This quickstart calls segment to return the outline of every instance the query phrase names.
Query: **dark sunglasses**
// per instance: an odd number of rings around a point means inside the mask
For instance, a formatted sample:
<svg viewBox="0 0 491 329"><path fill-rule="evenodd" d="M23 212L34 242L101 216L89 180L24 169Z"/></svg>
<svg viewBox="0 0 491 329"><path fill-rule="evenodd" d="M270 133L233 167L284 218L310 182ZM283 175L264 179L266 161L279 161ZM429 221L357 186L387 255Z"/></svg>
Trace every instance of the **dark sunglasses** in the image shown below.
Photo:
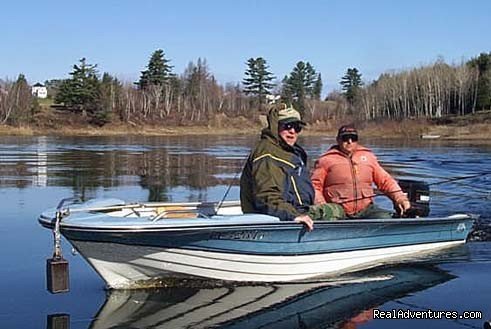
<svg viewBox="0 0 491 329"><path fill-rule="evenodd" d="M297 134L298 133L301 132L302 128L302 125L298 122L291 122L289 123L280 123L280 130L289 130L293 128Z"/></svg>
<svg viewBox="0 0 491 329"><path fill-rule="evenodd" d="M340 137L343 142L347 142L351 139L352 142L357 142L358 140L358 136L356 135L345 135Z"/></svg>

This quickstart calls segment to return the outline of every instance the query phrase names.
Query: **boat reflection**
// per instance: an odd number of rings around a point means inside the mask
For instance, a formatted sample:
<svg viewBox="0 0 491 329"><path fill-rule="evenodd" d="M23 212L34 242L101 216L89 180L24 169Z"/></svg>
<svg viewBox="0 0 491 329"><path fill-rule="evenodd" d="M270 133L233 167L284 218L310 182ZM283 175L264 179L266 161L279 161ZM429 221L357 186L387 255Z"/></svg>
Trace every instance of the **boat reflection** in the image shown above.
<svg viewBox="0 0 491 329"><path fill-rule="evenodd" d="M337 278L295 283L241 285L212 284L208 281L205 286L199 286L194 282L174 287L151 290L121 290L109 291L106 301L90 325L90 329L115 328L285 328L312 328L316 327L347 328L355 328L357 323L371 320L372 308L384 303L439 284L451 280L454 276L435 267L420 265L390 267L375 269Z"/></svg>

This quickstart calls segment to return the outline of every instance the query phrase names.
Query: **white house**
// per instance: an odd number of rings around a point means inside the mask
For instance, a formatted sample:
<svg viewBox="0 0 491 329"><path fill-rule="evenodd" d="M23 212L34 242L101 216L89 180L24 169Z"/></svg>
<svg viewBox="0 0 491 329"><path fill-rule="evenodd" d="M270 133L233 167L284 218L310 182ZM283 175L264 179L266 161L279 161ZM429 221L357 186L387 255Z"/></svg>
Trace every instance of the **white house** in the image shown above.
<svg viewBox="0 0 491 329"><path fill-rule="evenodd" d="M41 83L37 83L33 85L31 91L32 91L32 95L38 98L47 98L47 88L43 85Z"/></svg>

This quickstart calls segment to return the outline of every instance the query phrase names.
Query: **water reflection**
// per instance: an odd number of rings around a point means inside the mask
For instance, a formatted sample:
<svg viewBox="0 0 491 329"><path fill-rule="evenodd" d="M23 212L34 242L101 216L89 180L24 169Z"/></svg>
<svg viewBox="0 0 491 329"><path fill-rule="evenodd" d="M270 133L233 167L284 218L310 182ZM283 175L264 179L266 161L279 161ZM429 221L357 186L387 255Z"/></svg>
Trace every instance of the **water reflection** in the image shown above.
<svg viewBox="0 0 491 329"><path fill-rule="evenodd" d="M41 137L32 139L14 139L18 146L13 149L9 143L0 144L0 187L8 187L27 188L33 185L52 186L67 186L72 188L74 195L83 199L93 196L98 188L110 188L136 185L149 190L148 201L169 201L169 189L181 186L191 190L202 191L214 186L223 185L228 186L241 168L243 161L249 149L247 145L241 147L235 140L231 147L219 138L210 141L205 138L149 138L122 139L101 138L95 139L85 138L60 140L56 138Z"/></svg>
<svg viewBox="0 0 491 329"><path fill-rule="evenodd" d="M72 189L72 196L84 199L104 196L103 191L137 187L147 191L146 201L215 201L222 197L230 183L235 189L230 197L238 197L238 176L247 155L258 136L210 136L150 137L126 136L118 137L4 137L0 138L0 188L11 187L22 189L38 186L68 187ZM433 215L442 215L451 212L471 212L490 217L486 202L491 198L490 185L491 175L451 182L452 178L491 171L491 145L470 145L439 141L395 141L387 139L362 141L364 145L372 148L385 167L397 178L424 180L431 184L433 197L431 207ZM333 142L332 138L316 137L303 137L301 141L310 156L310 168L317 157L327 150Z"/></svg>
<svg viewBox="0 0 491 329"><path fill-rule="evenodd" d="M386 302L451 280L454 276L430 266L408 266L404 267L392 267L368 271L352 276L341 277L335 280L263 285L258 284L233 286L222 285L210 286L209 282L203 287L192 285L166 288L158 290L110 291L105 302L91 324L90 329L123 328L304 328L322 327L343 328L355 328L357 323L371 320L373 308Z"/></svg>

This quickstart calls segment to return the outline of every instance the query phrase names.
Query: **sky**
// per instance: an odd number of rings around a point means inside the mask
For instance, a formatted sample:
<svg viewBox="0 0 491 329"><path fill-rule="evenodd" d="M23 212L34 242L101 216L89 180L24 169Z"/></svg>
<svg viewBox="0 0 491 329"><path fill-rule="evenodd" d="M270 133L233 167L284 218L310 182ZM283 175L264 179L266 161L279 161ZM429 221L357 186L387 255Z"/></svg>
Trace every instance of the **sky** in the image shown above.
<svg viewBox="0 0 491 329"><path fill-rule="evenodd" d="M206 59L210 71L221 84L243 80L247 58L263 57L274 75L280 80L291 71L298 61L309 61L322 76L325 93L340 89L339 81L348 68L357 67L366 83L372 81L384 72L404 70L432 64L439 58L450 64L458 64L484 52L491 53L491 0L416 0L406 1L384 0L177 0L170 1L127 0L43 1L20 0L3 2L0 11L0 79L14 79L22 72L31 84L51 79L66 78L74 65L84 56L89 64L97 64L99 72L108 72L127 82L136 81L155 50L162 49L176 74L182 74L190 62L196 63L198 58Z"/></svg>

